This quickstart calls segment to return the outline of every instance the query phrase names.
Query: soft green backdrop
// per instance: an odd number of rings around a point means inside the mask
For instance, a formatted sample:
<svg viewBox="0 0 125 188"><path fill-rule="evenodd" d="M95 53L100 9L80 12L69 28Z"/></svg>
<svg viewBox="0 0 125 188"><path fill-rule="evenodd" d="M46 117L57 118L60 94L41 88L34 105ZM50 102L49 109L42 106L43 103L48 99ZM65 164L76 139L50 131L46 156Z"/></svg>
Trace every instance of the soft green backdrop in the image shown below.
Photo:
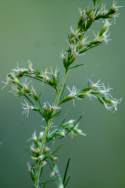
<svg viewBox="0 0 125 188"><path fill-rule="evenodd" d="M68 114L76 117L77 111L84 114L81 124L82 129L87 133L88 137L80 137L73 140L67 139L64 143L60 157L61 168L62 170L66 161L69 156L72 158L70 172L72 180L69 188L125 188L125 103L124 99L125 95L125 15L125 9L121 7L120 16L117 21L117 24L113 25L111 35L112 39L109 44L92 50L85 55L79 58L79 62L85 63L83 68L73 72L69 79L69 85L77 84L80 87L87 83L88 78L95 80L101 79L108 85L114 88L113 93L115 96L124 98L117 113L110 113L105 111L102 106L92 101L85 100L85 102L76 104L76 109L72 108L70 104L70 109L65 109ZM66 44L67 33L70 26L76 22L78 18L78 8L83 7L91 1L81 0L0 0L0 80L4 80L8 72L17 65L17 62L22 65L26 65L29 58L35 66L43 68L46 66L58 67L62 68L60 56L62 50ZM29 158L28 140L35 129L41 125L41 121L38 116L34 115L28 119L22 114L20 103L20 99L16 98L5 90L0 90L0 188L31 188L32 186L27 170L26 163ZM119 4L125 6L124 0L118 0ZM46 94L49 100L48 92Z"/></svg>

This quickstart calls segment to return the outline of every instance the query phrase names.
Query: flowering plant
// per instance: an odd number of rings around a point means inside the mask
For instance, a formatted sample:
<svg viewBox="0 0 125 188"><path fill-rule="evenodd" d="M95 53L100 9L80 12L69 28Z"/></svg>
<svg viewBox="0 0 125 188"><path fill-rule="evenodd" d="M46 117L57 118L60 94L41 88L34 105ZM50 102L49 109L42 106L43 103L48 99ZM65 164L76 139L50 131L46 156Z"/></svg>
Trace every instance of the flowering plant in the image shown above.
<svg viewBox="0 0 125 188"><path fill-rule="evenodd" d="M62 121L58 126L55 123L55 119L61 116L61 112L63 111L63 104L64 104L70 101L82 100L87 97L90 98L95 99L103 105L107 110L112 111L117 111L117 107L121 100L114 98L111 94L111 88L107 88L100 80L96 82L90 80L85 88L77 89L75 86L71 87L67 87L67 80L68 74L72 71L83 64L76 64L75 61L78 57L86 52L91 49L109 41L109 29L113 21L113 19L117 17L118 13L119 6L113 1L111 7L107 9L104 5L97 0L92 0L92 8L87 8L83 10L80 10L80 17L76 26L76 29L71 28L70 32L68 35L68 46L62 54L62 58L64 70L62 74L56 69L55 71L46 69L45 71L38 70L34 68L30 61L27 68L22 68L18 67L12 70L12 72L7 75L7 79L5 84L10 86L14 93L18 96L24 97L23 109L28 115L30 111L34 111L40 115L43 118L44 122L40 132L34 132L32 136L31 153L31 161L28 165L28 167L33 183L34 188L46 188L51 181L55 182L58 188L67 188L70 178L68 175L68 170L70 159L68 161L66 165L65 171L63 177L61 174L58 165L58 158L55 150L53 150L53 144L59 140L67 136L75 136L79 135L86 136L86 134L79 128L79 124L81 117L77 119L71 119ZM55 91L55 95L52 103L42 101L40 94L31 83L27 82L27 80L35 80L45 84L51 87ZM91 33L92 33L90 29L92 25L98 23L102 24L100 29L93 37L90 37ZM50 168L50 173L47 174L48 177L43 178L43 174L46 168Z"/></svg>

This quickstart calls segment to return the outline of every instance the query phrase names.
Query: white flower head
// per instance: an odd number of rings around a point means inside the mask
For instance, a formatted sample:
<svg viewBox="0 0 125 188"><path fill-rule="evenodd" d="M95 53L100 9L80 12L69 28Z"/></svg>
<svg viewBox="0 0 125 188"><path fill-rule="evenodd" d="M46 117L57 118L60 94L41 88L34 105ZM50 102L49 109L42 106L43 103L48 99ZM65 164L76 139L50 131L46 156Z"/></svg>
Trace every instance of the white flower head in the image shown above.
<svg viewBox="0 0 125 188"><path fill-rule="evenodd" d="M78 51L77 50L77 46L76 45L70 44L69 47L71 49L72 53L75 57L79 55Z"/></svg>
<svg viewBox="0 0 125 188"><path fill-rule="evenodd" d="M43 72L42 71L42 76L44 80L45 81L49 81L50 79L48 69L44 69L46 70Z"/></svg>
<svg viewBox="0 0 125 188"><path fill-rule="evenodd" d="M122 7L123 6L119 6L115 0L113 0L112 6L112 10L113 9L116 11L120 10L118 9Z"/></svg>
<svg viewBox="0 0 125 188"><path fill-rule="evenodd" d="M80 40L80 44L84 46L87 44L88 37L86 36L85 38L84 36L82 40Z"/></svg>
<svg viewBox="0 0 125 188"><path fill-rule="evenodd" d="M55 70L51 69L49 70L51 71L47 73L55 78L59 77L58 76L58 72L59 73L57 66Z"/></svg>
<svg viewBox="0 0 125 188"><path fill-rule="evenodd" d="M76 87L74 86L71 88L67 87L67 88L69 92L68 96L71 97L77 97L78 91Z"/></svg>
<svg viewBox="0 0 125 188"><path fill-rule="evenodd" d="M89 86L90 86L92 90L93 92L93 90L98 92L100 94L106 97L111 98L112 98L111 93L110 93L112 89L113 88L108 87L107 88L103 82L101 82L101 80L96 81L98 82L89 81Z"/></svg>
<svg viewBox="0 0 125 188"><path fill-rule="evenodd" d="M10 90L8 91L11 93L15 96L18 96L19 90L17 87L18 86L12 85Z"/></svg>
<svg viewBox="0 0 125 188"><path fill-rule="evenodd" d="M12 72L16 73L16 74L25 72L29 69L25 68L24 68L20 66L19 67L19 62L17 62L17 64L16 68L12 69Z"/></svg>
<svg viewBox="0 0 125 188"><path fill-rule="evenodd" d="M35 130L32 136L32 140L35 141L37 140L37 135Z"/></svg>
<svg viewBox="0 0 125 188"><path fill-rule="evenodd" d="M17 67L11 71L13 71L13 72L18 74L18 73L27 71L27 69L25 68Z"/></svg>
<svg viewBox="0 0 125 188"><path fill-rule="evenodd" d="M113 98L112 100L111 98L111 103L104 103L105 108L110 111L117 111L118 109L118 104L120 104L122 99L117 99Z"/></svg>
<svg viewBox="0 0 125 188"><path fill-rule="evenodd" d="M60 109L61 107L58 106L54 104L50 104L49 102L45 102L43 105L43 109L45 110L56 111Z"/></svg>
<svg viewBox="0 0 125 188"><path fill-rule="evenodd" d="M7 76L6 81L1 81L2 85L3 83L2 89L4 89L8 86L9 82L10 81L8 77Z"/></svg>
<svg viewBox="0 0 125 188"><path fill-rule="evenodd" d="M106 87L102 81L101 83L101 80L96 81L98 82L94 82L90 80L89 83L89 85L91 88L96 90L100 92L98 93L109 96L110 94L110 90L111 92L112 88Z"/></svg>
<svg viewBox="0 0 125 188"><path fill-rule="evenodd" d="M107 12L105 4L102 4L99 12L105 14Z"/></svg>
<svg viewBox="0 0 125 188"><path fill-rule="evenodd" d="M35 70L33 70L33 65L30 59L28 61L28 67L31 73Z"/></svg>
<svg viewBox="0 0 125 188"><path fill-rule="evenodd" d="M25 100L24 101L23 105L22 103L23 112L28 116L29 116L30 111L34 110L34 107L31 105Z"/></svg>
<svg viewBox="0 0 125 188"><path fill-rule="evenodd" d="M105 43L106 44L110 43L108 42L111 41L110 36L110 34L105 32L105 34L103 36L103 40Z"/></svg>
<svg viewBox="0 0 125 188"><path fill-rule="evenodd" d="M85 19L87 17L86 12L86 10L84 9L79 9L80 15L82 17Z"/></svg>
<svg viewBox="0 0 125 188"><path fill-rule="evenodd" d="M111 25L112 25L110 21L107 19L106 19L104 23L104 27L107 28L107 31Z"/></svg>

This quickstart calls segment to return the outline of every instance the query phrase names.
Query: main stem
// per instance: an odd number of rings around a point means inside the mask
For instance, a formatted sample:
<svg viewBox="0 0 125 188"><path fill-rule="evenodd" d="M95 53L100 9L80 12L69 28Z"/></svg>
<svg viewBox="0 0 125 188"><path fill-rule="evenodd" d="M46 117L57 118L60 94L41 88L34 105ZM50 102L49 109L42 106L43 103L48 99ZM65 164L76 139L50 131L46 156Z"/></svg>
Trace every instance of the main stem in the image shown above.
<svg viewBox="0 0 125 188"><path fill-rule="evenodd" d="M61 97L63 93L64 89L68 74L68 72L65 72L63 82L62 80L61 87L59 89L55 99L55 104L58 105L59 105ZM61 177L59 169L56 163L56 171L59 184L59 187L57 188L64 188L62 177Z"/></svg>
<svg viewBox="0 0 125 188"><path fill-rule="evenodd" d="M37 164L39 165L38 168L39 166L37 173L37 178L35 182L34 183L34 188L41 188L39 187L40 181L40 177L42 168L41 164Z"/></svg>
<svg viewBox="0 0 125 188"><path fill-rule="evenodd" d="M47 138L49 130L50 129L52 124L52 120L48 121L47 120L45 130L42 142L42 144L41 152L42 154L46 145ZM39 163L38 176L36 186L35 188L39 188L40 178L42 167Z"/></svg>
<svg viewBox="0 0 125 188"><path fill-rule="evenodd" d="M62 95L64 89L68 74L68 72L66 72L64 76L64 78L61 84L61 87L59 89L57 94L55 98L55 104L58 105L60 101L60 99ZM48 121L47 120L45 130L42 143L42 153L44 149L46 144L48 133L51 127L52 123L52 119ZM37 178L34 184L34 188L39 188L40 181L40 177L42 168L41 164L38 164L39 166L37 174ZM58 172L59 178L58 176L60 184L62 181L62 185L63 187L63 183L62 179L60 179L61 176L59 174L59 170L57 166L56 164L56 167Z"/></svg>

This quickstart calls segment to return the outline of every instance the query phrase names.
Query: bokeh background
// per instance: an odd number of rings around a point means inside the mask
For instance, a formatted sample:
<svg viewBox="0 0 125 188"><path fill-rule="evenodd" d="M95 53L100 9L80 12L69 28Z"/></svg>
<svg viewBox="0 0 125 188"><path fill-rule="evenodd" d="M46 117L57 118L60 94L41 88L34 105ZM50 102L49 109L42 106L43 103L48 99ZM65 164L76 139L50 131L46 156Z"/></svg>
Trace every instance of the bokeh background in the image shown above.
<svg viewBox="0 0 125 188"><path fill-rule="evenodd" d="M119 17L115 25L112 26L111 33L111 40L109 44L93 49L77 60L81 63L84 63L84 66L71 74L68 81L71 86L75 84L79 88L87 83L88 79L97 80L101 79L105 84L114 88L113 95L119 98L124 98L117 113L111 113L106 111L101 105L94 101L85 100L83 103L76 103L76 108L72 108L71 104L63 110L71 117L76 117L80 114L84 114L81 123L81 127L87 135L87 137L81 137L74 139L66 139L63 144L60 154L60 160L61 170L63 170L68 157L71 157L71 164L70 169L71 181L69 188L125 188L125 99L125 36L125 9L121 8ZM78 8L86 6L91 1L83 0L10 0L0 0L0 80L5 80L6 74L18 64L22 66L27 66L27 60L30 59L35 67L43 69L46 67L58 67L63 68L60 56L62 50L66 45L67 34L71 25L73 27L79 16ZM22 110L20 104L21 100L15 97L6 89L0 91L0 188L32 188L32 183L28 173L26 164L29 159L29 144L28 140L31 136L33 131L37 129L41 124L41 118L34 114L28 118L22 114ZM51 92L42 92L49 100ZM124 7L124 0L119 0L118 3ZM110 3L110 1L104 1Z"/></svg>

